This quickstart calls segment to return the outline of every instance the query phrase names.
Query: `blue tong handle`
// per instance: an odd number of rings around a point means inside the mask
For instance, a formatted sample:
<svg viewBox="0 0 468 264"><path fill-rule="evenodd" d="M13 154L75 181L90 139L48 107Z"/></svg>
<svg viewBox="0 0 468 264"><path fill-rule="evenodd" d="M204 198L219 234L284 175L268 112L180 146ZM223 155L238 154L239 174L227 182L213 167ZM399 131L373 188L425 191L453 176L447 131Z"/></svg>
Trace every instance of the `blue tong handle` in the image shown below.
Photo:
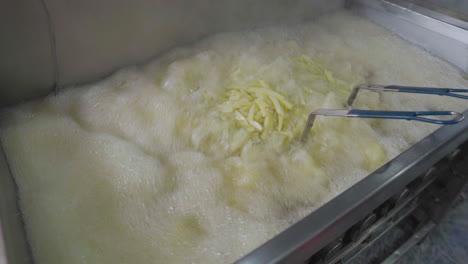
<svg viewBox="0 0 468 264"><path fill-rule="evenodd" d="M464 99L468 99L468 95L456 94L459 93L468 93L468 89L463 89L441 88L436 88L422 87L400 86L394 85L384 86L384 91L401 92L410 93L414 93L431 94L435 95L448 96Z"/></svg>
<svg viewBox="0 0 468 264"><path fill-rule="evenodd" d="M463 120L465 118L461 113L452 111L389 111L367 110L351 110L347 113L349 117L372 118L395 119L413 120L430 123L436 124L447 125L455 124ZM453 119L446 120L429 118L422 116L450 116L455 115Z"/></svg>

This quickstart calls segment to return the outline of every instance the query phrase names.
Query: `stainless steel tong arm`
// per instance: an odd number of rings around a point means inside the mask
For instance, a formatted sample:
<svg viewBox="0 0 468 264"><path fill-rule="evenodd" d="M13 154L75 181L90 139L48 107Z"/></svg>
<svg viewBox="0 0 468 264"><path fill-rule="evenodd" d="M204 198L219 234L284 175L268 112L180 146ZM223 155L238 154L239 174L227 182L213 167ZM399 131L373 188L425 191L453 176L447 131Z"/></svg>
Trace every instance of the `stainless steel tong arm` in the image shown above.
<svg viewBox="0 0 468 264"><path fill-rule="evenodd" d="M451 111L391 111L369 110L361 110L355 109L351 110L331 109L318 109L311 113L308 118L307 123L302 134L301 139L302 144L306 143L311 130L317 115L328 116L337 116L353 118L371 118L412 120L423 122L444 125L448 125L455 124L463 120L464 118L462 113ZM441 119L429 118L426 116L456 116L451 119Z"/></svg>
<svg viewBox="0 0 468 264"><path fill-rule="evenodd" d="M350 108L353 104L358 94L359 90L363 89L376 91L393 92L413 93L426 94L438 95L443 96L448 96L463 99L468 99L468 93L468 89L462 89L442 88L420 87L404 86L390 85L386 86L382 85L372 85L362 84L354 87L347 101L346 105ZM467 95L459 94L461 93L466 93Z"/></svg>

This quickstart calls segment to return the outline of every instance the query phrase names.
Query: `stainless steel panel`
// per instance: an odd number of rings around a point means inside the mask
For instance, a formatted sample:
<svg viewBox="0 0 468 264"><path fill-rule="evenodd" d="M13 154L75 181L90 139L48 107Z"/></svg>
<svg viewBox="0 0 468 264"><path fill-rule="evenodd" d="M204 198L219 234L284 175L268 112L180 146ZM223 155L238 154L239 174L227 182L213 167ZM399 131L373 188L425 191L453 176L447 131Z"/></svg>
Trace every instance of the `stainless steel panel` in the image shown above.
<svg viewBox="0 0 468 264"><path fill-rule="evenodd" d="M444 15L406 1L396 0L351 0L349 5L355 12L368 18L392 31L411 42L426 49L434 55L442 58L466 72L468 72L468 22Z"/></svg>
<svg viewBox="0 0 468 264"><path fill-rule="evenodd" d="M44 95L48 93L52 88L54 83L54 68L52 59L51 46L47 21L47 17L42 4L39 0L5 0L0 2L0 36L2 36L0 43L0 106L7 104L11 104L16 103L22 100Z"/></svg>
<svg viewBox="0 0 468 264"><path fill-rule="evenodd" d="M465 21L468 21L468 1L464 0L409 0L409 1L428 8L441 13L452 16Z"/></svg>
<svg viewBox="0 0 468 264"><path fill-rule="evenodd" d="M263 25L298 21L312 17L318 13L325 12L343 5L341 0L335 0L324 2L316 0L294 0L290 1L278 0L240 0L236 1L224 0L175 0L171 1L157 0L98 0L71 1L55 0L46 0L53 18L56 32L57 44L57 51L60 68L60 85L63 86L98 79L123 66L142 62L172 47L193 41L205 35L220 31L238 30Z"/></svg>
<svg viewBox="0 0 468 264"><path fill-rule="evenodd" d="M173 47L196 40L205 35L221 31L231 31L267 25L301 21L342 6L344 0L332 0L325 2L318 0L240 0L236 1L224 0L176 0L172 1L160 0L93 0L73 1L51 0L7 0L0 3L0 15L5 21L0 22L0 34L7 37L0 42L0 104L13 103L50 92L54 85L54 79L62 86L88 82L99 79L124 66L143 62ZM54 44L56 44L57 78L54 78ZM48 31L47 13L50 13L51 32Z"/></svg>
<svg viewBox="0 0 468 264"><path fill-rule="evenodd" d="M9 264L22 264L31 263L28 245L26 241L25 232L19 208L17 202L18 202L15 184L9 168L3 148L0 140L0 227L3 238L0 234L0 245L3 240L4 242L5 252ZM1 256L0 259L0 264L1 263Z"/></svg>
<svg viewBox="0 0 468 264"><path fill-rule="evenodd" d="M238 261L239 264L256 263L303 263L315 253L339 236L345 231L385 201L400 191L423 172L429 170L435 163L468 140L468 118L456 125L442 127L385 165L318 209L311 214ZM468 116L468 110L463 113Z"/></svg>

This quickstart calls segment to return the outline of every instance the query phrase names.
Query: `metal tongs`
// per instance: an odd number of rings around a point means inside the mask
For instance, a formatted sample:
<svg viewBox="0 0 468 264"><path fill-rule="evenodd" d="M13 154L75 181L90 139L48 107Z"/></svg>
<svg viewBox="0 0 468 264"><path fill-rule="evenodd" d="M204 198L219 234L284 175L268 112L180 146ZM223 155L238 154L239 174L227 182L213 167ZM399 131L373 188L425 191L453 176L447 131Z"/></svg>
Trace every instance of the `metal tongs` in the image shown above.
<svg viewBox="0 0 468 264"><path fill-rule="evenodd" d="M390 86L376 85L370 85L362 84L354 87L346 103L348 107L351 107L356 98L358 93L360 89L363 89L375 91L394 92L413 93L426 94L456 97L454 98L468 99L468 89L439 88L421 87L404 86L388 85ZM458 93L467 93L467 95L463 95Z"/></svg>
<svg viewBox="0 0 468 264"><path fill-rule="evenodd" d="M355 118L370 118L393 119L397 119L412 120L443 125L449 125L458 123L464 119L464 115L458 112L450 111L392 111L370 110L363 110L353 109L349 110L335 109L317 109L309 115L308 120L301 137L301 143L305 145L317 115L330 116L337 116ZM421 87L390 86L374 85L357 85L352 91L348 99L346 105L350 108L355 100L360 89L375 90L379 91L429 94L450 96L463 99L468 99L468 96L457 94L460 93L468 93L468 89L431 88ZM429 118L426 116L455 116L452 120Z"/></svg>

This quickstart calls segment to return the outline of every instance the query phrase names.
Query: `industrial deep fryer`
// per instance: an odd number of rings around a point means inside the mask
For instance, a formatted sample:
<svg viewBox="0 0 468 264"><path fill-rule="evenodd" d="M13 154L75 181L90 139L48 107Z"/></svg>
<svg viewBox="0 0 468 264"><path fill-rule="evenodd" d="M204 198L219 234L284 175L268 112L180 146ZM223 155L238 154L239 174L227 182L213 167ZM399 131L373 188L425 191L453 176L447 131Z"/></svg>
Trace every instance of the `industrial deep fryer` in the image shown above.
<svg viewBox="0 0 468 264"><path fill-rule="evenodd" d="M189 1L140 0L134 1L80 1L70 2L51 0L7 0L0 5L0 16L5 21L0 28L2 34L0 70L0 106L7 106L55 92L65 86L96 80L123 66L142 62L174 46L194 41L208 34L275 24L300 22L341 7L347 8L370 19L458 67L468 73L468 5L454 1L444 1L359 0L341 1L296 0L216 1L205 0ZM305 218L239 260L238 263L345 263L350 261L398 225L411 231L394 253L384 255L380 260L392 263L433 228L447 210L468 179L468 119L456 125L442 127ZM16 187L2 148L0 152L0 218L7 263L33 263L17 202Z"/></svg>

